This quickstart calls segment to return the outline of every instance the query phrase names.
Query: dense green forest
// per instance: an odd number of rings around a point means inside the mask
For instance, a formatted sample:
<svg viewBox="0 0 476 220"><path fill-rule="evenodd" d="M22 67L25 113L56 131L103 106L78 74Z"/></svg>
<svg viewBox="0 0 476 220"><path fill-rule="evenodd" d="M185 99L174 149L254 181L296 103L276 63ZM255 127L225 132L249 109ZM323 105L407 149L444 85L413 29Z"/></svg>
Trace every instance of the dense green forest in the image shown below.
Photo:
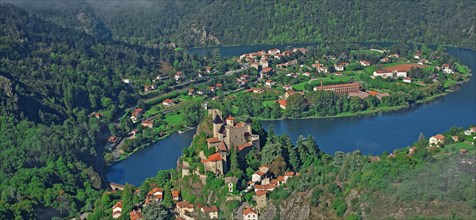
<svg viewBox="0 0 476 220"><path fill-rule="evenodd" d="M0 159L0 219L23 218L33 218L57 216L66 216L91 209L99 188L104 187L102 180L102 152L97 150L105 143L104 136L109 133L106 124L111 122L128 107L135 106L139 99L135 85L122 83L121 78L145 79L155 77L162 63L177 61L182 63L180 68L184 69L190 68L193 57L165 48L145 48L94 36L55 24L30 15L23 9L7 4L1 4L0 10L0 148L2 152ZM102 111L104 119L99 120L91 115L94 111Z"/></svg>
<svg viewBox="0 0 476 220"><path fill-rule="evenodd" d="M86 13L90 18L87 23L82 19L76 19L80 13L84 13L85 4L78 4L77 8L64 4L52 3L54 7L41 7L23 1L19 3L44 17L61 24L91 30L95 27L102 34L94 34L103 36L110 31L113 38L133 43L151 46L156 44L174 42L181 46L227 45L246 44L267 44L304 42L367 41L383 41L413 43L442 44L476 48L475 17L476 3L471 0L454 1L450 4L443 0L432 1L428 0L416 1L363 0L355 1L264 1L260 0L238 1L207 1L203 0L181 1L86 1L95 12ZM102 30L102 23L110 30ZM70 18L58 19L65 16Z"/></svg>

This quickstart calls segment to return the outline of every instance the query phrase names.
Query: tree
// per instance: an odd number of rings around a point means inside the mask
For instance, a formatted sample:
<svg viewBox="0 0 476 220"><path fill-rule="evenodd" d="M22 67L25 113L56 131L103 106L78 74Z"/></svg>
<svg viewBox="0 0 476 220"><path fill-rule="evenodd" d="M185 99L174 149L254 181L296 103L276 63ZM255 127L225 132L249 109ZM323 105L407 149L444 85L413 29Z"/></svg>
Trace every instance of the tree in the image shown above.
<svg viewBox="0 0 476 220"><path fill-rule="evenodd" d="M150 220L154 219L161 220L171 219L172 217L172 215L164 205L163 203L159 201L160 202L152 202L148 204L147 205L143 210L143 216L145 220Z"/></svg>
<svg viewBox="0 0 476 220"><path fill-rule="evenodd" d="M291 117L294 118L298 118L302 116L308 109L308 104L307 102L301 94L294 94L290 96L289 96L287 100L286 101L286 115Z"/></svg>
<svg viewBox="0 0 476 220"><path fill-rule="evenodd" d="M274 176L278 176L283 173L286 168L286 163L283 157L281 156L276 156L274 160L273 160L269 166L270 168L271 173L275 174L274 175Z"/></svg>
<svg viewBox="0 0 476 220"><path fill-rule="evenodd" d="M202 112L202 108L200 102L191 102L184 106L183 111L183 120L186 126L189 127L197 125L201 121L203 116Z"/></svg>
<svg viewBox="0 0 476 220"><path fill-rule="evenodd" d="M282 154L282 148L280 143L276 143L268 142L263 148L261 152L261 163L264 164L270 164L277 156L281 156Z"/></svg>

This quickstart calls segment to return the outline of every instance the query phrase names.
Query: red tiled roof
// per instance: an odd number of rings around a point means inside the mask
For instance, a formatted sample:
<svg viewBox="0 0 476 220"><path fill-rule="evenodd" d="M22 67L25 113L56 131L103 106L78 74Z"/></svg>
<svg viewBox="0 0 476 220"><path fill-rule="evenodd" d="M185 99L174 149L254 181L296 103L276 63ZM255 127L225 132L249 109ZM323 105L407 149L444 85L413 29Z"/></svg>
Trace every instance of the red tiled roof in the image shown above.
<svg viewBox="0 0 476 220"><path fill-rule="evenodd" d="M234 119L231 114L226 120L234 120Z"/></svg>
<svg viewBox="0 0 476 220"><path fill-rule="evenodd" d="M209 138L207 139L207 143L216 143L220 142L219 138L213 137L214 138Z"/></svg>
<svg viewBox="0 0 476 220"><path fill-rule="evenodd" d="M445 139L444 138L444 136L440 134L438 134L432 137L435 138L439 140Z"/></svg>
<svg viewBox="0 0 476 220"><path fill-rule="evenodd" d="M194 208L194 205L193 204L189 204L189 203L185 201L180 201L182 202L177 202L176 204L178 208Z"/></svg>
<svg viewBox="0 0 476 220"><path fill-rule="evenodd" d="M133 111L132 115L136 117L141 113L143 109L141 108L137 108Z"/></svg>
<svg viewBox="0 0 476 220"><path fill-rule="evenodd" d="M165 103L167 103L170 104L175 102L171 99L166 99L162 102Z"/></svg>
<svg viewBox="0 0 476 220"><path fill-rule="evenodd" d="M284 176L294 176L295 173L291 171L287 172L285 172Z"/></svg>
<svg viewBox="0 0 476 220"><path fill-rule="evenodd" d="M135 211L130 212L130 218L131 220L135 220L143 218L143 216L141 212L137 211L133 210Z"/></svg>
<svg viewBox="0 0 476 220"><path fill-rule="evenodd" d="M215 206L206 206L201 208L202 210L202 212L207 213L214 212L218 212L218 208Z"/></svg>
<svg viewBox="0 0 476 220"><path fill-rule="evenodd" d="M256 196L260 196L268 194L267 193L267 191L265 190L260 190L256 191Z"/></svg>
<svg viewBox="0 0 476 220"><path fill-rule="evenodd" d="M377 91L371 91L367 93L371 94L370 95L374 96L380 93L376 92Z"/></svg>
<svg viewBox="0 0 476 220"><path fill-rule="evenodd" d="M272 68L270 67L266 67L268 68L265 68L261 71L265 73L272 71Z"/></svg>
<svg viewBox="0 0 476 220"><path fill-rule="evenodd" d="M249 142L247 142L239 146L238 147L238 151L241 151L249 147L254 146Z"/></svg>
<svg viewBox="0 0 476 220"><path fill-rule="evenodd" d="M284 176L278 176L277 180L282 182L283 180L284 182Z"/></svg>
<svg viewBox="0 0 476 220"><path fill-rule="evenodd" d="M278 100L279 105L284 106L286 106L286 100Z"/></svg>
<svg viewBox="0 0 476 220"><path fill-rule="evenodd" d="M262 172L258 170L259 171L254 172L254 174L256 174L260 176L263 176L265 173Z"/></svg>
<svg viewBox="0 0 476 220"><path fill-rule="evenodd" d="M179 195L179 194L178 190L173 190L171 191L172 197L178 197Z"/></svg>
<svg viewBox="0 0 476 220"><path fill-rule="evenodd" d="M247 208L242 211L243 215L248 215L249 213L253 213L257 214L257 213L254 209L250 208Z"/></svg>
<svg viewBox="0 0 476 220"><path fill-rule="evenodd" d="M223 141L221 141L218 145L218 150L221 151L228 151L228 149Z"/></svg>
<svg viewBox="0 0 476 220"><path fill-rule="evenodd" d="M118 203L117 201L113 207L113 209L114 209L118 207L122 209L123 208L122 203L122 201L118 201Z"/></svg>
<svg viewBox="0 0 476 220"><path fill-rule="evenodd" d="M221 161L222 159L220 155L220 153L215 153L211 155L210 155L205 162L214 162Z"/></svg>

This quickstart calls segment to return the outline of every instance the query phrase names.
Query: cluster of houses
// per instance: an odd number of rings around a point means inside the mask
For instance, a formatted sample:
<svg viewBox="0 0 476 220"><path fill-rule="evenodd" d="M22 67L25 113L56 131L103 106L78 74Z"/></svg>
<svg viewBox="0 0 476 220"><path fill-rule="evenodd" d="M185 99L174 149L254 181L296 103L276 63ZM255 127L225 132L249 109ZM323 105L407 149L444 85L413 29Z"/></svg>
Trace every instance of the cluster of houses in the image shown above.
<svg viewBox="0 0 476 220"><path fill-rule="evenodd" d="M247 187L246 191L254 190L255 194L254 199L256 202L256 209L261 210L267 206L267 194L272 191L286 183L291 178L295 176L294 172L291 171L283 173L285 174L277 177L278 178L273 178L273 176L270 172L270 169L268 165L261 165L252 175L252 179L247 183ZM295 175L299 177L299 172Z"/></svg>

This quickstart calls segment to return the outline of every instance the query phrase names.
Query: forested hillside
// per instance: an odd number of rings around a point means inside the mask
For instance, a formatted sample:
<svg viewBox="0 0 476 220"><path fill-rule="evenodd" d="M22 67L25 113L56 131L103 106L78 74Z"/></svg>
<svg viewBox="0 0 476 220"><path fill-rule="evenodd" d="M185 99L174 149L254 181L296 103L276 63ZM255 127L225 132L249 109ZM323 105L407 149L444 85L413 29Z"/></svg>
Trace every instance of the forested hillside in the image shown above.
<svg viewBox="0 0 476 220"><path fill-rule="evenodd" d="M274 2L257 0L241 1L205 1L201 0L183 1L87 1L112 33L114 38L150 46L159 43L173 42L183 46L254 44L274 44L278 43L354 41L381 41L442 44L476 48L475 17L476 3L471 0L465 0L448 2L443 0L401 1L390 1L386 0L332 1L323 0L317 1L278 1ZM52 9L32 9L46 17L59 17ZM54 18L61 24L66 22ZM71 13L77 18L78 13ZM70 21L75 19L65 19Z"/></svg>
<svg viewBox="0 0 476 220"><path fill-rule="evenodd" d="M0 219L49 219L54 216L68 216L92 209L92 203L104 185L100 173L103 167L102 152L98 151L105 142L104 138L109 132L103 122L112 122L115 115L124 112L125 108L136 105L138 99L136 90L132 84L124 84L120 78L150 78L157 75L160 63L182 60L182 53L177 53L166 48L148 49L93 36L49 22L28 14L25 10L9 4L0 4L0 131L0 210ZM102 122L90 114L100 110L104 116ZM185 67L190 62L183 62Z"/></svg>

